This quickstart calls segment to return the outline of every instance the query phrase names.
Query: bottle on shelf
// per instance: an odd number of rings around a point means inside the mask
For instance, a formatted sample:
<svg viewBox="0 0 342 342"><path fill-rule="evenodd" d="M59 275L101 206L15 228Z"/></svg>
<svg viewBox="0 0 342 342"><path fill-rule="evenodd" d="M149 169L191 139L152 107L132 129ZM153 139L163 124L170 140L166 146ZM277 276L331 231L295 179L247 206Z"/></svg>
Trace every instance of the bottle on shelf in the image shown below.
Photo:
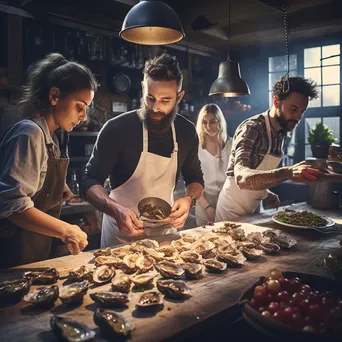
<svg viewBox="0 0 342 342"><path fill-rule="evenodd" d="M70 180L69 184L68 185L70 189L76 198L77 195L79 198L80 194L80 188L79 183L77 179L76 169L71 169Z"/></svg>

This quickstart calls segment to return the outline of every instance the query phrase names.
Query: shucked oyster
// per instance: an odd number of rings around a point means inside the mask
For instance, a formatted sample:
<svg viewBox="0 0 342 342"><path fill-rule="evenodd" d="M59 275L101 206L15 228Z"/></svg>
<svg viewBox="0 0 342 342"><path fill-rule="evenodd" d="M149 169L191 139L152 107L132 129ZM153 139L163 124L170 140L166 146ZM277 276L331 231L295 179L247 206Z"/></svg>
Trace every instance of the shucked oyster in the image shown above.
<svg viewBox="0 0 342 342"><path fill-rule="evenodd" d="M297 243L296 239L295 239L290 236L284 234L280 234L272 238L271 241L275 243L281 247L282 248L288 249L292 247L297 244Z"/></svg>
<svg viewBox="0 0 342 342"><path fill-rule="evenodd" d="M245 263L246 259L242 253L238 251L234 250L236 251L229 253L219 253L217 254L217 258L219 261L227 263L228 266L235 267L240 267Z"/></svg>
<svg viewBox="0 0 342 342"><path fill-rule="evenodd" d="M191 247L191 249L202 256L203 256L209 252L213 249L215 248L215 244L209 241L204 241L206 242L198 242L194 243Z"/></svg>
<svg viewBox="0 0 342 342"><path fill-rule="evenodd" d="M217 273L223 272L227 268L227 264L219 261L215 259L207 259L203 261L203 264L208 272Z"/></svg>
<svg viewBox="0 0 342 342"><path fill-rule="evenodd" d="M181 239L177 240L173 240L171 243L171 246L175 248L180 252L180 248L182 250L190 250L191 246L191 244Z"/></svg>
<svg viewBox="0 0 342 342"><path fill-rule="evenodd" d="M114 267L118 267L122 264L123 260L118 257L108 256L99 256L95 258L94 263L97 267L101 266L106 265Z"/></svg>
<svg viewBox="0 0 342 342"><path fill-rule="evenodd" d="M182 267L185 271L185 277L190 280L194 279L198 279L202 277L203 276L202 267L200 264L194 263L185 263L181 265Z"/></svg>
<svg viewBox="0 0 342 342"><path fill-rule="evenodd" d="M124 273L129 274L136 272L136 262L139 256L138 254L128 254L130 255L126 255L123 259L123 262L121 263L120 268Z"/></svg>
<svg viewBox="0 0 342 342"><path fill-rule="evenodd" d="M93 254L95 257L102 256L110 256L111 254L111 249L110 247L106 247L108 248L98 250L93 253Z"/></svg>
<svg viewBox="0 0 342 342"><path fill-rule="evenodd" d="M58 286L52 286L49 288L47 287L39 288L32 292L30 292L26 295L23 298L24 301L38 307L49 307L53 305L54 303L58 298L59 294L59 290Z"/></svg>
<svg viewBox="0 0 342 342"><path fill-rule="evenodd" d="M181 266L169 261L161 261L161 262L154 264L155 269L164 277L167 278L178 279L184 276L185 271Z"/></svg>
<svg viewBox="0 0 342 342"><path fill-rule="evenodd" d="M185 251L181 253L180 252L180 256L185 263L189 262L192 263L200 263L202 259L201 255L197 253L194 251Z"/></svg>
<svg viewBox="0 0 342 342"><path fill-rule="evenodd" d="M131 280L126 274L117 272L113 279L112 280L112 291L117 292L121 292L128 293L130 290L131 285L132 281Z"/></svg>
<svg viewBox="0 0 342 342"><path fill-rule="evenodd" d="M124 307L131 299L131 298L128 294L124 293L116 292L102 291L104 292L99 292L91 293L90 296L93 301L105 307Z"/></svg>
<svg viewBox="0 0 342 342"><path fill-rule="evenodd" d="M154 278L157 276L157 273L153 272L147 272L149 273L140 274L131 276L130 278L134 285L138 287L152 283Z"/></svg>
<svg viewBox="0 0 342 342"><path fill-rule="evenodd" d="M181 235L184 242L191 243L191 244L195 242L197 239L198 238L194 235L187 233L182 233Z"/></svg>
<svg viewBox="0 0 342 342"><path fill-rule="evenodd" d="M115 275L115 269L109 266L105 265L103 266L101 266L95 269L93 275L93 279L95 283L100 284L106 283L111 281L111 280Z"/></svg>
<svg viewBox="0 0 342 342"><path fill-rule="evenodd" d="M20 301L22 297L28 293L32 284L32 280L30 279L15 279L17 280L5 281L1 283L0 284L0 306L10 304L14 304Z"/></svg>
<svg viewBox="0 0 342 342"><path fill-rule="evenodd" d="M88 280L90 282L94 281L93 280L93 270L92 270L86 266L85 267L84 265L77 268L76 268L69 272L69 276L76 281Z"/></svg>
<svg viewBox="0 0 342 342"><path fill-rule="evenodd" d="M105 309L98 308L94 314L94 321L96 325L100 327L100 328L104 333L114 337L118 335L121 336L128 336L135 329L134 325L133 325L122 316L113 311Z"/></svg>
<svg viewBox="0 0 342 342"><path fill-rule="evenodd" d="M143 254L153 258L156 261L161 261L165 255L164 253L158 250L158 251L154 249L149 248L145 248L143 251Z"/></svg>
<svg viewBox="0 0 342 342"><path fill-rule="evenodd" d="M95 332L86 326L68 318L64 318L59 316L53 316L50 321L51 329L57 334L62 337L66 340L70 342L81 342L86 341L93 340L95 336Z"/></svg>
<svg viewBox="0 0 342 342"><path fill-rule="evenodd" d="M172 257L177 252L176 248L175 248L170 245L171 246L160 246L160 247L156 249L156 251L162 254L166 257ZM158 260L155 258L156 261L160 261L162 258L159 260ZM152 255L151 255L152 257L154 256Z"/></svg>
<svg viewBox="0 0 342 342"><path fill-rule="evenodd" d="M146 255L142 255L138 257L136 261L136 266L138 270L140 273L144 273L147 272L153 268L153 264L154 260L152 257Z"/></svg>
<svg viewBox="0 0 342 342"><path fill-rule="evenodd" d="M59 276L59 272L55 269L57 268L48 268L42 271L29 271L24 273L24 278L27 279L32 279L32 284L52 284L54 283L58 280Z"/></svg>
<svg viewBox="0 0 342 342"><path fill-rule="evenodd" d="M230 235L232 236L232 238L238 241L242 241L246 239L245 232L242 228L235 228L237 229L233 229L230 231Z"/></svg>
<svg viewBox="0 0 342 342"><path fill-rule="evenodd" d="M279 245L273 242L267 242L260 244L258 247L262 250L267 254L275 254L279 252L280 250L280 249Z"/></svg>
<svg viewBox="0 0 342 342"><path fill-rule="evenodd" d="M115 248L111 249L111 254L113 257L117 257L123 259L124 257L125 256L132 253L130 250L130 245L126 245L118 248Z"/></svg>
<svg viewBox="0 0 342 342"><path fill-rule="evenodd" d="M256 260L260 258L264 253L262 250L253 248L241 247L240 250L245 257L249 260Z"/></svg>
<svg viewBox="0 0 342 342"><path fill-rule="evenodd" d="M155 291L150 291L152 292L147 292L141 295L136 304L137 307L142 308L148 308L152 307L159 306L163 305L163 296L159 293Z"/></svg>
<svg viewBox="0 0 342 342"><path fill-rule="evenodd" d="M88 284L89 284L87 280L83 280L85 281L74 283L61 287L59 296L62 302L66 304L81 302L82 301L85 294L87 293L88 289Z"/></svg>
<svg viewBox="0 0 342 342"><path fill-rule="evenodd" d="M191 290L186 284L184 281L180 280L158 280L157 282L157 286L158 290L162 293L168 298L176 299L180 299L184 298L188 296Z"/></svg>

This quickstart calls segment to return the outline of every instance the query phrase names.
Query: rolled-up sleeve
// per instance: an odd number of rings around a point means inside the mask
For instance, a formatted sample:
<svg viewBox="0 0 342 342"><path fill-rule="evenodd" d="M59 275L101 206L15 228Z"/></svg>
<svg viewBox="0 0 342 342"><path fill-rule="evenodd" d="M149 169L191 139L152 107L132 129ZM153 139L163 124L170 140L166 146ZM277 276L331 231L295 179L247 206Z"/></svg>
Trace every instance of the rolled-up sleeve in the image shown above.
<svg viewBox="0 0 342 342"><path fill-rule="evenodd" d="M4 219L16 212L21 213L34 206L32 199L33 195L37 193L40 182L40 177L46 176L46 170L43 170L44 158L42 153L41 146L28 135L23 134L13 137L2 143L1 149L0 168L0 219Z"/></svg>

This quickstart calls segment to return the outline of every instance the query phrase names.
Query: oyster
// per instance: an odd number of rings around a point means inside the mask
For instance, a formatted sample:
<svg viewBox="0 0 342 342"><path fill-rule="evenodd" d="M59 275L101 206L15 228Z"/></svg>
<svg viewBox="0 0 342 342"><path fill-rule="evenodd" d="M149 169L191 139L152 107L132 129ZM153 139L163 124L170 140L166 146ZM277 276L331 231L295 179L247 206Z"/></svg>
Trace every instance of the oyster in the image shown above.
<svg viewBox="0 0 342 342"><path fill-rule="evenodd" d="M236 246L239 248L255 248L255 243L251 241L245 240L243 241L238 241L236 242Z"/></svg>
<svg viewBox="0 0 342 342"><path fill-rule="evenodd" d="M115 267L120 267L121 264L122 266L123 261L119 257L107 256L99 256L95 258L94 262L97 267L105 265Z"/></svg>
<svg viewBox="0 0 342 342"><path fill-rule="evenodd" d="M238 251L235 251L231 253L218 253L217 257L218 261L221 261L227 263L227 265L234 267L240 267L245 263L246 259L242 253Z"/></svg>
<svg viewBox="0 0 342 342"><path fill-rule="evenodd" d="M181 280L158 280L156 284L159 291L164 294L167 298L177 299L181 299L187 297L190 293L191 289L187 286L185 282Z"/></svg>
<svg viewBox="0 0 342 342"><path fill-rule="evenodd" d="M130 277L131 281L133 282L135 286L139 287L145 285L150 284L154 281L152 280L158 275L154 272L150 272L146 273L137 275L134 275Z"/></svg>
<svg viewBox="0 0 342 342"><path fill-rule="evenodd" d="M273 238L280 235L281 233L281 231L277 229L268 229L266 230L261 234L265 237Z"/></svg>
<svg viewBox="0 0 342 342"><path fill-rule="evenodd" d="M89 284L87 280L83 280L82 282L73 283L69 285L66 285L60 288L59 295L59 296L62 302L66 304L77 303L82 301L85 294L87 293L88 289L88 284Z"/></svg>
<svg viewBox="0 0 342 342"><path fill-rule="evenodd" d="M83 265L78 268L76 268L69 272L69 275L73 280L78 281L87 280L90 282L94 281L93 280L93 270L92 270L86 266Z"/></svg>
<svg viewBox="0 0 342 342"><path fill-rule="evenodd" d="M230 245L225 245L227 246L220 246L217 251L218 254L228 254L226 253L230 254L235 252L236 248L234 246Z"/></svg>
<svg viewBox="0 0 342 342"><path fill-rule="evenodd" d="M240 250L245 257L249 260L256 260L260 258L264 253L261 249L249 248L245 247L241 247Z"/></svg>
<svg viewBox="0 0 342 342"><path fill-rule="evenodd" d="M208 259L215 258L217 253L217 248L215 248L211 250L202 255L203 260L204 259Z"/></svg>
<svg viewBox="0 0 342 342"><path fill-rule="evenodd" d="M230 234L234 240L241 241L245 240L246 239L245 232L242 228L235 228L237 229L232 229L230 232Z"/></svg>
<svg viewBox="0 0 342 342"><path fill-rule="evenodd" d="M258 245L268 240L268 238L264 236L259 232L252 232L247 235L247 239L252 242L256 245Z"/></svg>
<svg viewBox="0 0 342 342"><path fill-rule="evenodd" d="M20 301L22 297L28 293L32 284L32 279L15 279L17 280L5 281L1 283L0 284L0 306L10 304L14 304Z"/></svg>
<svg viewBox="0 0 342 342"><path fill-rule="evenodd" d="M110 256L111 254L111 249L110 247L106 247L108 248L98 250L93 253L93 254L95 257L102 256Z"/></svg>
<svg viewBox="0 0 342 342"><path fill-rule="evenodd" d="M143 251L143 254L152 257L155 261L159 261L163 260L164 254L165 256L164 252L158 251L154 249L149 248L145 248Z"/></svg>
<svg viewBox="0 0 342 342"><path fill-rule="evenodd" d="M278 244L271 242L267 242L260 244L258 247L262 250L267 254L275 254L279 252L280 250L280 248Z"/></svg>
<svg viewBox="0 0 342 342"><path fill-rule="evenodd" d="M211 242L209 240L205 242L197 242L191 246L191 249L202 256L206 254L210 251L215 248L215 244Z"/></svg>
<svg viewBox="0 0 342 342"><path fill-rule="evenodd" d="M149 239L146 239L135 242L133 242L130 246L130 250L135 253L139 253L143 251L146 247L147 248L155 249L159 247L159 243L157 241Z"/></svg>
<svg viewBox="0 0 342 342"><path fill-rule="evenodd" d="M95 332L84 325L68 318L64 318L59 316L53 316L50 321L50 325L53 331L57 334L62 337L66 340L70 342L80 342L92 340L95 338Z"/></svg>
<svg viewBox="0 0 342 342"><path fill-rule="evenodd" d="M233 238L229 235L226 236L222 237L220 237L213 241L213 242L217 248L223 246L225 246L233 244L234 242Z"/></svg>
<svg viewBox="0 0 342 342"><path fill-rule="evenodd" d="M203 265L205 266L207 271L215 273L223 272L227 268L227 264L219 261L215 259L207 259L203 261Z"/></svg>
<svg viewBox="0 0 342 342"><path fill-rule="evenodd" d="M182 233L181 236L184 242L190 243L194 243L197 239L197 237L191 234L187 233Z"/></svg>
<svg viewBox="0 0 342 342"><path fill-rule="evenodd" d="M180 252L180 256L185 263L200 263L202 259L202 256L199 254L193 251L185 251L181 253Z"/></svg>
<svg viewBox="0 0 342 342"><path fill-rule="evenodd" d="M152 257L146 255L142 255L138 257L136 261L136 266L138 270L140 273L144 273L147 272L153 268L153 264L154 260Z"/></svg>
<svg viewBox="0 0 342 342"><path fill-rule="evenodd" d="M160 293L155 291L150 291L152 292L147 292L141 295L136 304L136 306L140 308L144 308L163 305L163 297Z"/></svg>
<svg viewBox="0 0 342 342"><path fill-rule="evenodd" d="M292 238L293 237L286 235L283 234L273 237L271 241L275 243L281 247L281 248L288 249L292 247L297 244L297 243L296 239Z"/></svg>
<svg viewBox="0 0 342 342"><path fill-rule="evenodd" d="M161 246L155 250L159 253L161 253L166 257L172 257L177 251L174 247L170 246ZM154 260L159 261L161 260L156 260L156 259Z"/></svg>
<svg viewBox="0 0 342 342"><path fill-rule="evenodd" d="M132 324L122 316L113 311L99 308L94 314L94 321L97 326L99 326L102 331L110 336L111 335L128 336L135 328L133 324Z"/></svg>
<svg viewBox="0 0 342 342"><path fill-rule="evenodd" d="M136 272L136 262L139 256L139 254L138 254L134 253L136 254L131 254L127 255L123 258L123 262L121 263L120 268L124 273L129 274Z"/></svg>
<svg viewBox="0 0 342 342"><path fill-rule="evenodd" d="M111 254L113 257L117 257L123 259L124 257L125 256L131 253L130 249L130 245L126 245L118 248L111 249Z"/></svg>
<svg viewBox="0 0 342 342"><path fill-rule="evenodd" d="M186 242L182 239L178 239L180 240L174 240L171 242L171 246L177 249L178 251L179 249L180 248L186 248L190 249L191 248L191 244L187 242Z"/></svg>
<svg viewBox="0 0 342 342"><path fill-rule="evenodd" d="M196 263L185 263L181 265L182 267L185 271L185 277L190 280L193 279L198 279L202 277L203 276L202 267L200 264Z"/></svg>
<svg viewBox="0 0 342 342"><path fill-rule="evenodd" d="M131 285L132 282L130 278L125 274L121 272L119 274L118 271L112 280L112 283L111 288L112 286L112 291L117 292L129 293Z"/></svg>
<svg viewBox="0 0 342 342"><path fill-rule="evenodd" d="M56 268L48 268L42 271L29 271L24 273L23 277L26 279L32 279L32 284L51 284L56 283L56 282L59 278L59 273Z"/></svg>
<svg viewBox="0 0 342 342"><path fill-rule="evenodd" d="M104 292L99 292L91 293L90 296L93 301L105 307L125 307L127 303L131 300L131 298L128 294L124 293L116 292L102 291Z"/></svg>
<svg viewBox="0 0 342 342"><path fill-rule="evenodd" d="M204 242L208 241L213 242L220 238L221 237L216 234L212 233L209 233L204 235L199 239Z"/></svg>
<svg viewBox="0 0 342 342"><path fill-rule="evenodd" d="M143 239L145 240L141 240L140 242L143 246L147 248L151 248L154 249L159 247L159 243L155 240L149 239Z"/></svg>
<svg viewBox="0 0 342 342"><path fill-rule="evenodd" d="M115 269L107 265L103 265L95 269L93 273L93 281L98 284L101 284L106 283L111 281L111 280L115 275Z"/></svg>
<svg viewBox="0 0 342 342"><path fill-rule="evenodd" d="M185 271L181 266L169 261L161 261L161 262L154 264L155 269L164 277L167 278L178 279L184 276Z"/></svg>
<svg viewBox="0 0 342 342"><path fill-rule="evenodd" d="M188 245L184 245L177 248L177 251L180 253L185 251L189 251L191 250L191 246L190 244Z"/></svg>
<svg viewBox="0 0 342 342"><path fill-rule="evenodd" d="M39 288L32 292L30 292L26 295L23 298L24 301L38 307L49 307L53 305L58 298L59 294L59 290L58 286L54 285L49 288L47 287Z"/></svg>

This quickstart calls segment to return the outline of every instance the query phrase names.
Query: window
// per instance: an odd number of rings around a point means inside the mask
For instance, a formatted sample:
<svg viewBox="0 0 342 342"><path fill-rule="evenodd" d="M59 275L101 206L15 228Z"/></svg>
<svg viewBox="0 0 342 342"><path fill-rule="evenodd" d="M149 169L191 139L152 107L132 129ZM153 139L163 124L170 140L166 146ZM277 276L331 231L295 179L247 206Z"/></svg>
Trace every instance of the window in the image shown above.
<svg viewBox="0 0 342 342"><path fill-rule="evenodd" d="M315 128L317 123L321 122L329 128L333 133L333 137L337 139L337 143L341 142L340 141L340 117L315 117L311 118L306 118L305 121L305 158L313 157L312 156L311 145L309 144L308 139L309 134L310 130Z"/></svg>
<svg viewBox="0 0 342 342"><path fill-rule="evenodd" d="M304 77L313 79L319 86L320 94L319 98L311 101L308 107L315 107L340 106L340 44L331 45L304 49Z"/></svg>
<svg viewBox="0 0 342 342"><path fill-rule="evenodd" d="M287 56L277 56L275 57L269 57L269 69L268 67L269 75L269 106L271 107L273 102L272 93L272 89L274 84L278 81L286 74L287 70ZM296 76L297 74L297 55L290 55L290 71L289 75L292 76Z"/></svg>

